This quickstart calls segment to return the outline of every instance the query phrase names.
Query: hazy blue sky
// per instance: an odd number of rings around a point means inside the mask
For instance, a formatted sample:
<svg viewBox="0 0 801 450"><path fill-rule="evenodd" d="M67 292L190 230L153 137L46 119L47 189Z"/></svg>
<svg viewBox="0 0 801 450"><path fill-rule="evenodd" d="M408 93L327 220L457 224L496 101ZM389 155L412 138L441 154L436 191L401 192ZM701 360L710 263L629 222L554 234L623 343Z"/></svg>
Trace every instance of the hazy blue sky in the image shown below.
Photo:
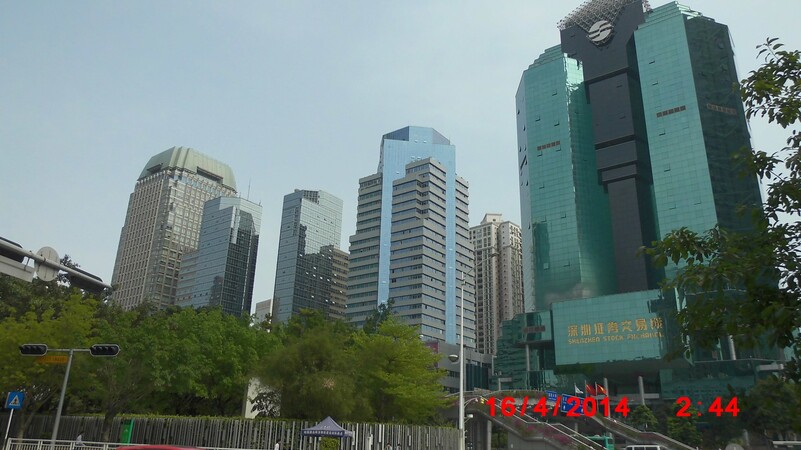
<svg viewBox="0 0 801 450"><path fill-rule="evenodd" d="M0 1L0 235L34 251L46 245L71 255L83 268L110 282L121 227L136 179L150 157L173 146L189 146L229 164L235 172L239 191L264 207L254 302L272 297L282 197L296 188L325 190L344 199L342 249L355 229L355 208L359 178L376 172L381 135L408 125L431 126L456 145L458 173L470 182L471 225L477 224L486 212L496 212L520 222L514 97L522 71L544 50L560 41L556 23L581 3L577 0L423 1L85 1ZM754 47L768 36L777 36L791 48L801 48L800 0L690 0L682 2L730 27L736 49L740 79L759 64ZM753 141L756 147L781 148L787 133L752 120Z"/></svg>

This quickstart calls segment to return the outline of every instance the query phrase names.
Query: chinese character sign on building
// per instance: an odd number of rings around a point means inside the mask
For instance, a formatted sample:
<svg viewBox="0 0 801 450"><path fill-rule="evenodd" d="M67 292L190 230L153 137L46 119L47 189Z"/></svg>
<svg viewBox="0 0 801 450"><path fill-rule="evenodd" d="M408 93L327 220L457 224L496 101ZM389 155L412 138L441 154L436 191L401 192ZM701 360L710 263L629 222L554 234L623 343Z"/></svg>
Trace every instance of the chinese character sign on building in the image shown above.
<svg viewBox="0 0 801 450"><path fill-rule="evenodd" d="M636 358L661 358L666 351L665 315L651 309L660 295L656 291L643 291L622 295L567 301L554 304L553 337L557 358L557 364L580 364L618 360L632 360Z"/></svg>

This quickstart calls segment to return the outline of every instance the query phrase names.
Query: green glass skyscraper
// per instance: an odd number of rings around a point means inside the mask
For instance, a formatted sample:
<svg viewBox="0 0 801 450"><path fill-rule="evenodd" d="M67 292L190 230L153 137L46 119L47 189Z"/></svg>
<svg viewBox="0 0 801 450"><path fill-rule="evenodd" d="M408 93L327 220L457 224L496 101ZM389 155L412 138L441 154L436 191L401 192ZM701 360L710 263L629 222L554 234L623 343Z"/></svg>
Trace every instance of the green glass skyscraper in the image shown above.
<svg viewBox="0 0 801 450"><path fill-rule="evenodd" d="M740 178L731 155L751 145L742 105L735 87L737 79L728 27L674 2L652 9L646 0L592 0L584 3L560 22L561 44L546 50L522 75L516 98L526 308L529 312L504 325L497 364L505 379L532 387L580 384L587 378L604 378L616 394L658 392L667 399L672 385L689 366L687 360L666 361L676 329L672 319L684 300L658 290L658 283L677 268L655 269L639 250L673 229L687 227L700 233L715 226L740 230L749 226L748 218L737 214L738 205L758 206L761 200L756 177ZM737 357L734 347L723 339L719 351L697 354L693 363L717 363L718 369ZM683 384L686 396L691 383Z"/></svg>

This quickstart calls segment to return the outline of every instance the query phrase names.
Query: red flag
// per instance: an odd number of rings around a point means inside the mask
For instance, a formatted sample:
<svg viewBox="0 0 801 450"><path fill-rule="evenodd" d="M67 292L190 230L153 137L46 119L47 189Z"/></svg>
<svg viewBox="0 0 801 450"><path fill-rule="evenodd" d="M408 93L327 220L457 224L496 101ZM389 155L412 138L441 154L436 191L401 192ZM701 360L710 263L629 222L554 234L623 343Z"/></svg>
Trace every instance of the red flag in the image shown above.
<svg viewBox="0 0 801 450"><path fill-rule="evenodd" d="M588 384L585 383L585 387L587 395L590 395L595 396L596 394L596 392L594 388Z"/></svg>
<svg viewBox="0 0 801 450"><path fill-rule="evenodd" d="M595 391L596 391L598 395L608 395L604 387L596 383L595 386Z"/></svg>

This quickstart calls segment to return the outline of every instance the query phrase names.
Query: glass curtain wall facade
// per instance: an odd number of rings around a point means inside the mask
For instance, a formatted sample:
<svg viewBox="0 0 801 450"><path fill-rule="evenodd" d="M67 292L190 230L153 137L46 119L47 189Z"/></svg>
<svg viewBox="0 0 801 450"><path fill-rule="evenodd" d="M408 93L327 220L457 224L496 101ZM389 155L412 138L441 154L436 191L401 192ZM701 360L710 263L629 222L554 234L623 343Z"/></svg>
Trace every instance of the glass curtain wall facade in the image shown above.
<svg viewBox="0 0 801 450"><path fill-rule="evenodd" d="M357 326L362 326L366 318L380 305L393 300L393 310L410 323L418 326L426 339L456 343L458 339L461 279L464 273L465 346L475 346L473 286L473 252L468 229L468 185L455 172L455 147L443 136L431 128L407 127L383 136L378 172L360 180L356 233L350 239L350 257L347 318Z"/></svg>
<svg viewBox="0 0 801 450"><path fill-rule="evenodd" d="M757 206L761 204L758 182L755 177L739 178L731 160L733 151L751 147L741 99L732 86L738 83L728 28L686 7L673 3L654 10L643 25L635 33L643 96L644 117L648 132L660 236L683 226L696 231L711 229L717 224L726 229L742 231L750 226L749 216L736 213L740 205Z"/></svg>
<svg viewBox="0 0 801 450"><path fill-rule="evenodd" d="M185 255L177 288L177 305L197 308L206 306L219 307L226 313L238 316L250 314L257 256L262 206L241 198L229 197L221 197L207 201L204 210L198 246L198 250Z"/></svg>
<svg viewBox="0 0 801 450"><path fill-rule="evenodd" d="M205 202L213 198L236 195L236 184L232 170L226 165L190 148L182 147L173 147L151 158L139 176L130 198L124 226L121 231L112 280L115 289L111 300L127 310L132 309L144 302L151 302L160 308L174 304L176 299L178 281L184 255L197 249Z"/></svg>
<svg viewBox="0 0 801 450"><path fill-rule="evenodd" d="M523 243L524 291L527 310L547 310L552 303L568 299L591 297L611 293L615 290L615 267L608 261L613 252L610 217L604 188L599 185L593 143L591 110L584 93L582 63L564 55L557 46L547 50L524 73L517 94L518 151L520 182Z"/></svg>
<svg viewBox="0 0 801 450"><path fill-rule="evenodd" d="M677 266L657 271L637 249L680 226L700 233L717 225L732 230L748 230L750 218L737 214L740 206L760 207L760 196L756 177L741 178L732 155L751 144L741 102L733 86L737 81L728 27L674 2L653 9L643 0L588 0L559 23L561 44L545 51L523 74L517 96L517 112L526 307L533 311L504 324L496 368L514 387L560 387L571 393L574 375L604 380L615 396L636 393L640 374L646 393L671 399L681 389L692 393L698 370L690 370L689 361L664 359L680 335L672 318L686 299L657 289L659 280L676 273ZM716 372L715 363L723 367L736 357L733 344L723 339L717 351L694 353L692 364L712 364L701 372ZM716 383L718 396L725 394L725 383ZM759 356L757 352L738 355L738 360ZM759 360L737 361L758 368ZM545 332L532 338L526 330ZM756 371L745 370L753 383ZM707 386L697 392L712 393Z"/></svg>
<svg viewBox="0 0 801 450"><path fill-rule="evenodd" d="M279 322L286 323L292 315L297 314L303 309L319 310L330 318L340 318L343 305L335 304L342 296L335 292L334 285L336 281L334 273L334 250L338 250L341 238L342 200L324 191L296 190L284 197L278 253L275 287L273 299L273 318Z"/></svg>

